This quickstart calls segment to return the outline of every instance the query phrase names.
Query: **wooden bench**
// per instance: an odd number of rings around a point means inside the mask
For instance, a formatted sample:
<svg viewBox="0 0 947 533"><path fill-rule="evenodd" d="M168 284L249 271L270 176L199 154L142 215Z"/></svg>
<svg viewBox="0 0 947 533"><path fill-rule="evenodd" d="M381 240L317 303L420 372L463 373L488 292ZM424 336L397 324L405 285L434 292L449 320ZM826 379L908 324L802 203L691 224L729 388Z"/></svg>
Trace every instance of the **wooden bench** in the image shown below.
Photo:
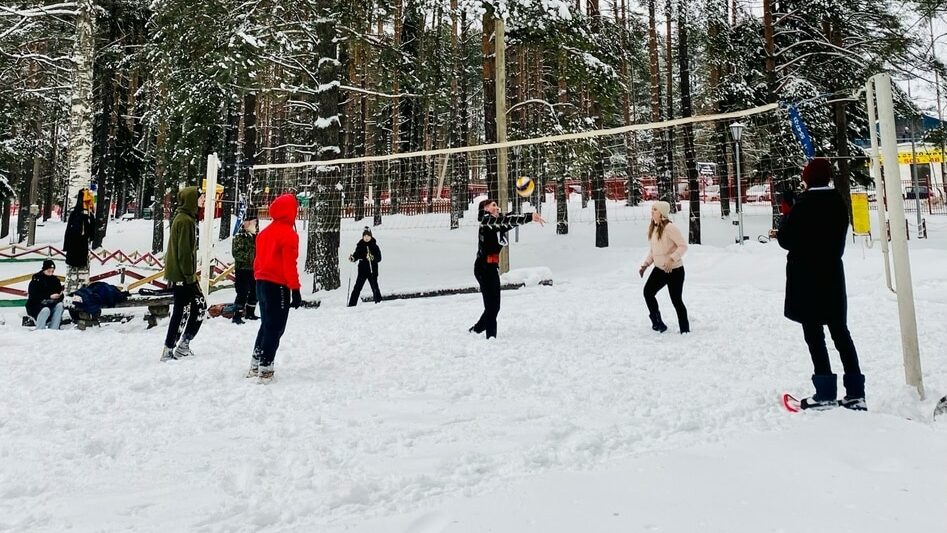
<svg viewBox="0 0 947 533"><path fill-rule="evenodd" d="M159 319L168 317L170 313L170 308L173 303L173 296L169 295L155 296L139 296L130 296L127 300L116 304L113 308L103 309L103 313L96 318L86 312L75 309L70 310L77 316L77 329L84 330L91 326L99 326L103 323L116 322L125 322L134 318L134 314L122 313L107 313L108 309L118 309L142 307L147 307L149 312L144 315L144 321L148 323L147 330L156 327Z"/></svg>

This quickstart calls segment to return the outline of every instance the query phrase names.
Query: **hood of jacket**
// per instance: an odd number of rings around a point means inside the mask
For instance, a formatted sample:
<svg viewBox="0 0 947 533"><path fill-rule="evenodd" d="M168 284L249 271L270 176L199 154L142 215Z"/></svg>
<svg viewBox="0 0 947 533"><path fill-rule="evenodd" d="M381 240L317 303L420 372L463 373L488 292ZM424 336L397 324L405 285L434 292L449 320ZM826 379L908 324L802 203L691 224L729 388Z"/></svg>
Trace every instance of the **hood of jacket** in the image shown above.
<svg viewBox="0 0 947 533"><path fill-rule="evenodd" d="M182 188L178 194L178 204L177 211L182 212L196 219L198 215L198 201L200 194L198 187L194 186Z"/></svg>
<svg viewBox="0 0 947 533"><path fill-rule="evenodd" d="M291 225L294 225L298 212L298 202L295 195L287 193L280 196L271 203L269 210L270 216L273 221L277 221Z"/></svg>

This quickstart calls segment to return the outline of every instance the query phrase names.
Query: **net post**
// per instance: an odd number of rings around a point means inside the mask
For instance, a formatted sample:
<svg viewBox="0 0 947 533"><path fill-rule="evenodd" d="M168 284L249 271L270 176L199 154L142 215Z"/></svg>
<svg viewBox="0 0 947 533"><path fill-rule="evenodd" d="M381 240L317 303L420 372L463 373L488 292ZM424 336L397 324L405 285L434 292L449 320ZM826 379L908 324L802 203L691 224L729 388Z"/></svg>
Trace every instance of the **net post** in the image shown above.
<svg viewBox="0 0 947 533"><path fill-rule="evenodd" d="M890 291L895 292L891 280L891 272L888 237L887 233L888 223L885 210L885 177L881 171L880 152L878 136L876 128L876 100L873 80L869 80L865 85L871 156L869 170L876 187L876 209L878 221L878 230L880 237L881 248L884 261L886 285Z"/></svg>
<svg viewBox="0 0 947 533"><path fill-rule="evenodd" d="M208 154L207 161L205 192L204 217L201 225L199 250L200 266L200 286L204 296L208 295L211 272L211 267L210 263L214 246L213 226L216 200L217 174L220 162L216 153Z"/></svg>
<svg viewBox="0 0 947 533"><path fill-rule="evenodd" d="M498 144L507 142L506 119L505 29L505 23L502 17L498 17L495 22L495 57L496 66L495 71L496 79L495 83L496 91L496 127ZM506 147L500 147L497 154L498 204L503 212L508 211L508 171L507 166L508 160ZM499 268L501 274L509 271L509 247L505 246L501 249Z"/></svg>
<svg viewBox="0 0 947 533"><path fill-rule="evenodd" d="M907 242L907 228L901 191L900 176L891 79L889 74L878 74L870 79L874 83L880 129L881 144L884 159L883 168L888 179L884 179L887 206L890 211L891 239L896 287L905 375L906 383L916 388L921 401L925 396L919 353L919 347L910 263Z"/></svg>

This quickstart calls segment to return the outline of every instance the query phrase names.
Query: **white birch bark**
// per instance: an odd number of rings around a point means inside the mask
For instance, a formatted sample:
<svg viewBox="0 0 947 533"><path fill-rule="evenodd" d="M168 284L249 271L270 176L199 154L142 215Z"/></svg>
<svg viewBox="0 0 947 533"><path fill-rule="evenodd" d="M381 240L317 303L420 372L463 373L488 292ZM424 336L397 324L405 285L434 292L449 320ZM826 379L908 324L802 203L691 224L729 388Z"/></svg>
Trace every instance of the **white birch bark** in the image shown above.
<svg viewBox="0 0 947 533"><path fill-rule="evenodd" d="M88 186L91 181L93 116L92 115L95 12L94 0L78 0L78 13L76 23L76 42L73 59L74 67L74 80L71 101L69 143L69 178L64 208L68 209L73 205L79 190Z"/></svg>

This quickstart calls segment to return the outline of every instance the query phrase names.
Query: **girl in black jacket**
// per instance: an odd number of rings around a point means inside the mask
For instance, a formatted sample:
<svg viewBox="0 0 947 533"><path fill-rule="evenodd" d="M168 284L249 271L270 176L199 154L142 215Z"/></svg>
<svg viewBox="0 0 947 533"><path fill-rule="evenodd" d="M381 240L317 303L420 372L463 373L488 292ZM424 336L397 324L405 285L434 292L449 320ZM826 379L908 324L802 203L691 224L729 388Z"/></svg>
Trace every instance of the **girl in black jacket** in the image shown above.
<svg viewBox="0 0 947 533"><path fill-rule="evenodd" d="M43 262L42 270L33 275L28 287L28 297L26 305L27 314L33 319L38 330L50 328L59 330L64 307L63 300L63 287L58 277L55 276L55 263L48 259Z"/></svg>
<svg viewBox="0 0 947 533"><path fill-rule="evenodd" d="M497 201L490 199L485 199L479 205L478 219L480 223L477 255L474 267L474 273L480 287L484 304L484 310L479 321L468 330L478 334L486 332L486 338L494 338L497 334L497 318L500 308L500 289L499 259L502 248L508 244L507 232L517 226L536 221L542 225L546 222L538 213L514 215L501 213Z"/></svg>
<svg viewBox="0 0 947 533"><path fill-rule="evenodd" d="M378 284L378 265L381 261L382 257L380 249L369 228L365 227L361 238L356 245L356 249L349 257L350 262L358 261L358 273L355 285L350 297L348 307L356 305L366 279L369 283L373 293L374 303L379 303L382 299Z"/></svg>
<svg viewBox="0 0 947 533"><path fill-rule="evenodd" d="M849 221L847 208L843 199L836 189L829 187L829 182L832 177L832 165L827 159L817 158L808 163L802 175L806 190L792 206L787 206L777 237L780 246L787 250L785 316L802 325L805 340L809 349L814 368L812 380L816 393L811 397L801 401L802 408L826 409L837 406L837 377L832 371L825 341L824 326L826 326L839 353L844 370L843 383L847 392L840 405L851 409L866 410L864 386L865 378L860 369L857 353L847 326L847 293L842 259Z"/></svg>

